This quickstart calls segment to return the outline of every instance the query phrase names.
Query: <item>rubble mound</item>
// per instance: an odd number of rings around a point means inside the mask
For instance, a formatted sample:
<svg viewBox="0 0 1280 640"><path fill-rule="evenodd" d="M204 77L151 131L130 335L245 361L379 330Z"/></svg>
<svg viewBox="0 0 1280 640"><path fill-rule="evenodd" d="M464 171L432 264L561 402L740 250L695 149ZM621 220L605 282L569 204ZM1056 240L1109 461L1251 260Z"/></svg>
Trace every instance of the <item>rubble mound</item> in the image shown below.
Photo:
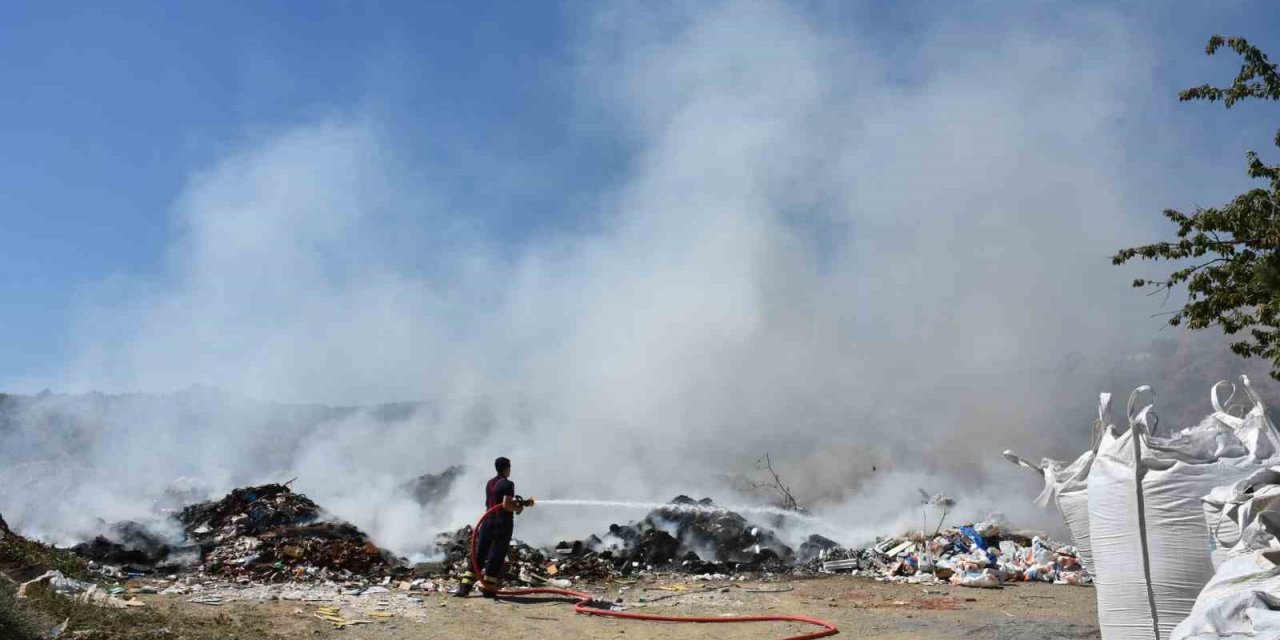
<svg viewBox="0 0 1280 640"><path fill-rule="evenodd" d="M599 580L646 571L677 571L691 573L732 573L746 571L786 571L795 560L795 553L770 530L752 523L738 513L717 507L709 497L696 501L686 496L677 496L666 506L654 509L639 521L624 525L613 523L605 533L576 541L563 541L548 553L522 546L514 552L521 570L536 581L538 575L561 576L575 579Z"/></svg>
<svg viewBox="0 0 1280 640"><path fill-rule="evenodd" d="M315 502L280 483L236 489L220 500L187 506L178 515L189 540L199 545L201 565L206 573L270 581L275 580L317 578L345 578L386 574L401 563L395 557L379 548L362 532L351 524L330 518Z"/></svg>
<svg viewBox="0 0 1280 640"><path fill-rule="evenodd" d="M795 562L795 552L768 529L750 522L740 514L727 509L717 508L709 497L696 501L686 496L677 496L667 506L654 509L640 521L626 525L614 524L589 547L611 562L619 572L625 575L637 569L673 568L695 573L726 573L739 571L782 570Z"/></svg>
<svg viewBox="0 0 1280 640"><path fill-rule="evenodd" d="M565 578L594 581L649 571L675 571L691 573L733 573L747 571L787 571L796 562L796 554L770 530L752 523L736 512L718 507L708 498L696 501L686 496L677 496L666 506L652 510L643 519L626 525L611 524L607 532L580 540L562 541L552 549L536 549L517 540L512 542L507 579L530 584L539 584ZM436 551L444 556L446 564L455 575L465 571L470 541L471 527L437 535Z"/></svg>
<svg viewBox="0 0 1280 640"><path fill-rule="evenodd" d="M447 565L463 566L470 552L472 527L468 525L453 532L444 532L437 534L435 545L437 553L443 554ZM464 566L460 571L466 571Z"/></svg>
<svg viewBox="0 0 1280 640"><path fill-rule="evenodd" d="M613 578L617 572L609 554L601 554L591 550L591 544L600 544L600 539L592 535L587 541L561 542L553 549L547 550L536 548L518 540L512 540L506 568L505 581L537 585L567 578L577 580L606 581ZM442 533L437 536L436 551L444 555L443 565L448 573L458 576L467 571L472 528L468 526L451 533Z"/></svg>
<svg viewBox="0 0 1280 640"><path fill-rule="evenodd" d="M812 534L808 538L800 547L797 551L796 556L797 563L806 564L840 546L836 541L817 534Z"/></svg>

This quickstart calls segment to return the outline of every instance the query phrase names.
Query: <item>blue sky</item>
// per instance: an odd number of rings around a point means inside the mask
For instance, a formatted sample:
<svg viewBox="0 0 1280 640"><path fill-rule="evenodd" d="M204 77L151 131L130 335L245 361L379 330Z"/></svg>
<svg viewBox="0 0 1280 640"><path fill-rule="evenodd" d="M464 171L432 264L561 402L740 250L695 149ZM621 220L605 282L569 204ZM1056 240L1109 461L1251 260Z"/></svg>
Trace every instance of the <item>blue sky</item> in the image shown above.
<svg viewBox="0 0 1280 640"><path fill-rule="evenodd" d="M9 4L0 31L0 141L0 291L0 381L51 376L74 357L77 302L117 276L163 283L170 276L175 204L194 173L209 168L251 139L327 117L362 114L392 133L408 178L430 186L435 203L512 256L532 239L592 224L601 195L625 181L637 140L583 81L584 52L598 52L597 6L573 3L320 2L305 3L111 3L22 2ZM955 31L1008 20L1047 29L1064 16L1102 8L1124 17L1131 33L1153 53L1144 95L1120 116L1132 138L1123 145L1135 166L1150 165L1132 181L1136 199L1155 218L1160 207L1209 204L1241 187L1242 153L1249 147L1277 156L1265 141L1280 119L1274 105L1225 112L1207 105L1176 105L1175 90L1204 81L1221 82L1236 68L1232 56L1210 61L1201 52L1204 40L1215 31L1246 35L1280 57L1280 18L1268 3L1187 3L1155 6L976 2L939 17L937 3L836 3L797 4L830 33L868 42L888 56L910 60L922 34L947 20ZM928 59L904 63L898 81L909 85L930 72ZM1196 153L1162 155L1161 138L1180 138ZM435 234L436 220L406 226L409 242Z"/></svg>
<svg viewBox="0 0 1280 640"><path fill-rule="evenodd" d="M368 105L389 115L401 126L430 128L481 142L485 153L548 156L567 146L564 61L567 20L562 11L517 3L486 9L466 3L378 3L319 2L300 12L294 3L226 3L178 8L167 3L120 3L109 9L92 3L21 3L10 5L0 33L0 78L10 90L0 109L7 152L0 161L0 220L4 221L4 251L0 253L0 286L8 292L1 317L7 339L0 355L8 369L20 371L58 360L63 354L68 306L77 291L115 272L158 273L171 229L170 208L190 171L206 165L248 133ZM457 165L459 198L484 188ZM536 220L516 220L527 207L512 208L510 226L513 236Z"/></svg>

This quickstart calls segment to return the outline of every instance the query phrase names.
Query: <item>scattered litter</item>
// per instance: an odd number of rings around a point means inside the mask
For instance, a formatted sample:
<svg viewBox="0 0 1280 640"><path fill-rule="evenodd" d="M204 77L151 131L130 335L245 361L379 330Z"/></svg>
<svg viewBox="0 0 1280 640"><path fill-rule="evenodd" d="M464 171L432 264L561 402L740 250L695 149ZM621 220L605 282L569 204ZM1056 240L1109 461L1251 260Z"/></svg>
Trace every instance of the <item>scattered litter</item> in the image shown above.
<svg viewBox="0 0 1280 640"><path fill-rule="evenodd" d="M49 636L52 640L56 640L64 634L69 624L69 616L61 623L50 629Z"/></svg>
<svg viewBox="0 0 1280 640"><path fill-rule="evenodd" d="M27 598L27 591L37 586L47 585L53 592L64 595L83 593L90 589L93 585L89 583L68 578L59 571L51 570L36 578L20 584L17 590L16 597L20 599Z"/></svg>

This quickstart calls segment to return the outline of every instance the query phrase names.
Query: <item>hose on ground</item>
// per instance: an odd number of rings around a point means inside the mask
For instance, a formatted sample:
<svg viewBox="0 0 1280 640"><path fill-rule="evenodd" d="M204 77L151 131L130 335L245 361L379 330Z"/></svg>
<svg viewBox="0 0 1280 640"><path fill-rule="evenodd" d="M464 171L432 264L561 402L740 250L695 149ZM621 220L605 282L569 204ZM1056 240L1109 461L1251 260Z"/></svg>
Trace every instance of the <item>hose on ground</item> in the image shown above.
<svg viewBox="0 0 1280 640"><path fill-rule="evenodd" d="M818 631L787 637L780 640L810 640L834 635L840 632L832 622L812 617L795 615L772 615L716 617L702 616L674 616L618 611L593 607L594 598L589 594L568 589L545 587L500 590L493 593L497 597L514 597L532 595L551 595L577 599L574 605L574 613L623 619L691 623L793 622L822 627ZM504 507L499 503L486 511L480 518L473 529L470 542L470 561L473 572L478 578L484 576L477 554L477 542L480 529L489 517Z"/></svg>

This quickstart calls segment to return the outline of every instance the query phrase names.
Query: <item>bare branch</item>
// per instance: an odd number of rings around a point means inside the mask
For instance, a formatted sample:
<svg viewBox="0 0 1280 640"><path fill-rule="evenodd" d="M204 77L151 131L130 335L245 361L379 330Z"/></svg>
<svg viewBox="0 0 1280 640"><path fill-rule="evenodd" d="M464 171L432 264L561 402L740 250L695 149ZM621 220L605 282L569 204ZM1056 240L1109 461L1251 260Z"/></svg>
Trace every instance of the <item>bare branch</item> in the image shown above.
<svg viewBox="0 0 1280 640"><path fill-rule="evenodd" d="M766 454L763 458L756 460L756 471L767 471L772 479L766 482L757 482L748 480L749 485L756 490L763 489L775 492L783 508L794 511L800 511L801 509L790 488L781 479L779 475L772 466L770 454Z"/></svg>

